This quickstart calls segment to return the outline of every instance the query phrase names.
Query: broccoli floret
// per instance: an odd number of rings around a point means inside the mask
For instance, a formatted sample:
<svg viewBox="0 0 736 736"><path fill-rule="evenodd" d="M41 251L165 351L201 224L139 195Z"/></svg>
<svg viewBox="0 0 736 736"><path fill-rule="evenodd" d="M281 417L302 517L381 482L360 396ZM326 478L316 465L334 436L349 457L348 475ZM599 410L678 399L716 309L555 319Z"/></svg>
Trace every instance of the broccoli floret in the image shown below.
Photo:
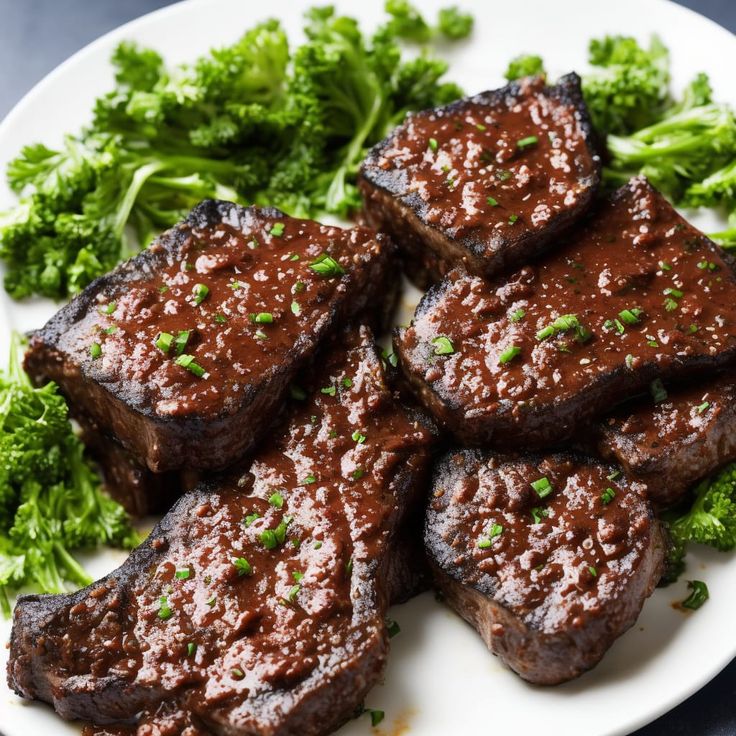
<svg viewBox="0 0 736 736"><path fill-rule="evenodd" d="M652 38L648 49L643 49L632 37L616 36L607 36L602 39L593 39L589 46L589 60L594 69L583 78L584 95L595 126L601 134L613 133L623 135L648 125L657 120L670 102L669 89L669 52L657 36Z"/></svg>
<svg viewBox="0 0 736 736"><path fill-rule="evenodd" d="M452 6L440 10L438 14L438 32L450 40L457 40L467 38L472 32L474 25L474 19L472 15L464 13L456 6Z"/></svg>
<svg viewBox="0 0 736 736"><path fill-rule="evenodd" d="M37 389L32 387L20 364L19 340L14 337L8 371L0 374L0 544L0 610L9 615L8 591L24 585L32 585L42 592L57 593L65 590L67 581L79 586L92 581L71 554L71 550L106 544L129 547L137 541L123 508L101 492L99 478L83 456L83 445L74 433L68 418L66 403L53 383Z"/></svg>
<svg viewBox="0 0 736 736"><path fill-rule="evenodd" d="M539 75L546 76L543 60L540 56L528 54L529 55L521 55L516 57L510 61L505 74L505 78L511 82L522 77Z"/></svg>
<svg viewBox="0 0 736 736"><path fill-rule="evenodd" d="M727 466L714 476L701 482L695 490L695 498L690 508L680 512L672 512L664 516L669 528L672 547L669 557L669 566L671 570L667 582L674 580L684 569L684 557L688 543L696 543L708 545L722 551L729 551L736 548L736 463Z"/></svg>

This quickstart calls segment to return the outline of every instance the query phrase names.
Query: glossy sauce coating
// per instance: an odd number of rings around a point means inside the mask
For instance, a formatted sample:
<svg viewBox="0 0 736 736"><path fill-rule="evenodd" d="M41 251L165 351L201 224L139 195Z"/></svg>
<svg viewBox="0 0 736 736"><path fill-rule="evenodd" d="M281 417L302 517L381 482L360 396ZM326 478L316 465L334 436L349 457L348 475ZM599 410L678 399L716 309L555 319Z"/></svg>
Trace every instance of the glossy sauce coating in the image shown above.
<svg viewBox="0 0 736 736"><path fill-rule="evenodd" d="M574 102L551 95L542 78L528 78L495 93L487 93L455 103L447 107L411 115L379 149L370 165L387 173L375 178L384 183L390 175L392 193L415 206L421 219L452 238L471 238L480 252L499 238L520 238L523 233L541 230L557 215L576 206L582 192L587 192L597 175L597 159L591 154L589 138Z"/></svg>
<svg viewBox="0 0 736 736"><path fill-rule="evenodd" d="M395 404L368 332L353 335L347 355L339 348L328 357L309 398L299 403L292 418L267 449L258 454L247 472L226 483L185 496L149 539L154 564L136 575L126 600L114 573L69 609L58 639L49 631L43 648L57 647L56 661L64 664L63 678L114 675L134 687L161 693L143 721L155 721L157 704L186 687L180 708L244 732L262 732L264 723L278 722L297 686L312 675L329 679L333 667L350 666L377 646L380 663L386 646L384 615L388 603L383 579L389 546L413 492L404 487L423 467L432 437L429 431ZM312 686L330 686L318 680Z"/></svg>
<svg viewBox="0 0 736 736"><path fill-rule="evenodd" d="M441 477L435 482L428 525L441 539L441 564L446 573L483 592L530 626L549 632L582 627L586 618L603 614L607 598L613 598L625 588L629 578L634 577L651 538L651 513L642 496L643 486L610 477L615 468L588 461L554 457L505 461L495 460L468 465L467 472ZM545 478L552 490L542 499L531 484ZM610 487L615 495L607 503L604 494ZM465 461L460 454L455 459L461 468Z"/></svg>
<svg viewBox="0 0 736 736"><path fill-rule="evenodd" d="M97 294L97 303L59 340L60 350L86 367L93 377L140 411L168 419L194 415L205 419L232 413L246 401L245 387L278 369L311 334L318 333L336 299L347 288L342 273L349 273L357 262L376 256L386 246L375 239L375 234L365 229L346 230L271 214L264 209L239 228L225 222L191 230L177 252L169 255L163 268L121 284L113 281L109 291ZM326 253L338 266L328 263L312 267ZM182 355L192 357L189 366L176 364Z"/></svg>
<svg viewBox="0 0 736 736"><path fill-rule="evenodd" d="M575 402L584 417L587 403L601 402L601 393L614 379L640 390L639 369L646 365L651 373L684 372L686 366L721 361L736 351L736 279L716 246L686 222L642 179L634 179L599 210L589 223L548 256L503 281L491 282L468 276L446 281L423 298L411 327L400 331L396 340L404 368L414 382L426 384L440 399L470 415L489 417L503 415L523 431L525 416L537 409L551 413L566 402ZM608 406L627 396L607 396ZM436 342L445 337L450 345Z"/></svg>

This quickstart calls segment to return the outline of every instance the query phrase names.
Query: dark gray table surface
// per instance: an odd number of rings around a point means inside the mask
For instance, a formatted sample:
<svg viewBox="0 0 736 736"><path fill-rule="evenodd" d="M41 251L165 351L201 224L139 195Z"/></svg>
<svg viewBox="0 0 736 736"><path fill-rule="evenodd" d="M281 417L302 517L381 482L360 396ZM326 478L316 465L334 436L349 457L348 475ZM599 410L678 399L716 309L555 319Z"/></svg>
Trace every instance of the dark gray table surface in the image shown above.
<svg viewBox="0 0 736 736"><path fill-rule="evenodd" d="M0 119L43 76L70 55L100 35L127 21L158 8L170 4L170 0L0 0ZM705 688L678 707L632 736L736 736L736 659ZM736 0L682 0L682 4L694 9L736 33ZM540 723L540 733L544 732L543 717Z"/></svg>

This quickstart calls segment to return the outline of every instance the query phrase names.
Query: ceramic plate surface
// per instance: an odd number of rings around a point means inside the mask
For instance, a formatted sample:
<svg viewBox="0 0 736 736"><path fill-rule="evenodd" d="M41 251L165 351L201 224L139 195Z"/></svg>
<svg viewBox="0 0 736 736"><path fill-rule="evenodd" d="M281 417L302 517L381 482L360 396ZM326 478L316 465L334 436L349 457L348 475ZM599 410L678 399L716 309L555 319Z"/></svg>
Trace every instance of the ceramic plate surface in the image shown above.
<svg viewBox="0 0 736 736"><path fill-rule="evenodd" d="M714 677L736 654L736 628L732 623L736 604L736 557L702 549L688 558L688 576L707 581L712 599L696 613L688 616L673 609L672 603L686 597L685 582L654 592L636 625L615 643L598 668L571 683L553 688L530 687L488 653L477 634L429 593L391 611L402 631L394 640L385 682L372 691L365 705L386 711L386 719L374 730L365 716L341 728L339 736L366 736L370 734L440 736L463 733L499 733L517 736L610 736L627 734L675 706ZM541 53L552 78L571 70L585 72L588 39L608 33L632 34L644 41L657 32L671 50L674 88L683 87L698 70L709 73L717 98L736 105L733 70L736 59L736 37L699 15L663 0L619 0L603 3L586 0L516 0L506 3L477 0L460 0L460 5L476 14L476 28L472 39L441 50L451 63L450 75L471 94L502 85L507 60L521 52ZM52 146L87 120L94 98L112 87L111 50L125 38L158 49L170 64L187 61L215 46L234 42L243 31L266 17L280 18L293 41L301 38L301 15L309 0L189 0L145 16L106 35L68 60L37 85L0 124L0 170L26 144L40 140ZM0 730L6 736L80 734L79 726L62 722L47 705L23 703L6 688L4 673L8 650L0 648ZM27 330L41 326L57 307L46 300L13 304L0 288L0 364L5 365L10 329ZM383 18L381 0L343 1L337 8L359 18L369 29ZM93 575L103 575L124 561L123 553L107 551L82 560ZM722 225L711 213L685 213L706 232ZM13 195L0 182L0 211L14 203ZM419 3L429 16L448 1L426 0ZM0 621L0 640L4 643L10 635L10 623ZM410 312L418 294L407 291L403 307Z"/></svg>

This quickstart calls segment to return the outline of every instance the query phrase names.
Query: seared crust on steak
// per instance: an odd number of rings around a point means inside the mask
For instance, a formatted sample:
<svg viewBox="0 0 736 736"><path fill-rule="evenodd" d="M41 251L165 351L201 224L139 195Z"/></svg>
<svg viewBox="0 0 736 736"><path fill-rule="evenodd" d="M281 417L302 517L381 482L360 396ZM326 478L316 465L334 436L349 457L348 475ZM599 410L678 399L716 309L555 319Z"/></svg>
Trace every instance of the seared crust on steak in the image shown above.
<svg viewBox="0 0 736 736"><path fill-rule="evenodd" d="M656 404L649 398L623 409L600 424L597 448L602 456L620 463L628 476L646 484L649 497L656 507L663 508L679 503L696 482L713 472L721 465L736 459L736 386L733 375L729 374L708 381L670 391L666 399Z"/></svg>
<svg viewBox="0 0 736 736"><path fill-rule="evenodd" d="M372 149L363 164L359 181L366 218L375 228L390 234L401 248L407 274L422 289L459 265L478 275L491 276L527 262L555 242L559 235L584 215L595 197L600 179L600 156L576 73L563 76L556 85L546 86L542 78L529 78L435 109L409 115L406 121Z"/></svg>
<svg viewBox="0 0 736 736"><path fill-rule="evenodd" d="M84 719L97 724L196 725L206 732L269 736L298 733L310 736L328 733L350 717L383 672L389 643L384 618L394 590L392 557L409 510L423 494L432 433L416 415L399 407L388 388L369 330L350 334L326 359L310 389L309 399L300 402L270 447L258 452L247 471L219 484L207 483L183 497L118 571L70 596L21 596L15 611L8 676L10 684L21 696L49 701L62 717Z"/></svg>
<svg viewBox="0 0 736 736"><path fill-rule="evenodd" d="M163 234L150 248L91 284L32 337L25 368L37 382L55 380L69 400L73 412L87 415L131 452L138 462L154 471L220 469L243 457L272 425L298 371L306 367L325 338L350 319L373 309L382 319L381 296L395 294L396 269L392 266L395 249L387 238L362 227L347 230L289 217L274 209L244 208L228 202L206 201L197 206L185 221Z"/></svg>
<svg viewBox="0 0 736 736"><path fill-rule="evenodd" d="M435 581L448 603L480 633L489 649L525 680L540 684L556 684L572 679L597 664L614 640L632 625L663 572L664 547L661 529L646 499L644 485L623 479L609 480L614 468L585 457L566 454L539 456L502 457L476 450L449 452L435 467L432 496L426 522L425 541ZM608 500L603 495L608 487L615 494Z"/></svg>
<svg viewBox="0 0 736 736"><path fill-rule="evenodd" d="M680 216L665 199L642 178L636 178L617 191L553 253L508 277L492 281L454 273L424 295L410 327L396 330L394 344L404 374L423 404L463 442L513 449L546 447L566 441L580 427L627 398L647 390L653 380L675 381L733 364L736 359L736 276L719 248Z"/></svg>

